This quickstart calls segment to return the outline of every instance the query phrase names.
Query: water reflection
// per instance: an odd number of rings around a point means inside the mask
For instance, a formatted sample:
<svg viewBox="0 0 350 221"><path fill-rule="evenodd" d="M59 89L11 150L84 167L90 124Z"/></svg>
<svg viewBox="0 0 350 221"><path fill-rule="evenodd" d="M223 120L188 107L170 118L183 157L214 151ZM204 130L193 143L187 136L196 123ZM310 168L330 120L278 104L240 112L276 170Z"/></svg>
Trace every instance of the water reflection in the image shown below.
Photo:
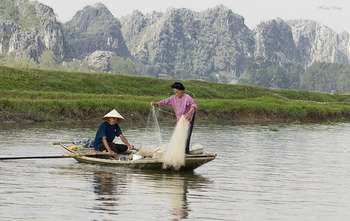
<svg viewBox="0 0 350 221"><path fill-rule="evenodd" d="M188 181L185 176L170 174L158 174L158 178L156 178L155 188L162 191L154 194L159 194L162 198L166 198L169 202L169 209L168 213L172 220L177 220L187 218L189 214L189 210L187 198L188 188L189 188Z"/></svg>
<svg viewBox="0 0 350 221"><path fill-rule="evenodd" d="M212 182L208 179L195 173L171 173L155 171L148 171L128 170L122 171L118 169L114 170L108 170L101 168L101 170L94 172L93 185L94 192L96 195L96 201L98 204L93 209L101 213L113 214L115 215L122 210L123 205L119 205L118 201L125 201L124 197L128 198L129 203L133 204L137 208L143 208L144 206L140 200L141 194L145 194L150 188L152 197L163 203L162 206L167 208L167 213L164 218L169 219L174 221L188 218L190 212L187 194L193 190L204 190L206 185ZM138 198L134 196L138 194ZM130 202L130 201L135 200L137 201Z"/></svg>
<svg viewBox="0 0 350 221"><path fill-rule="evenodd" d="M171 208L169 212L174 219L172 220L178 220L183 218L187 218L188 216L189 211L187 197L188 190L188 186L186 181L182 179L178 179L180 180L175 180L173 181L174 187L170 189L169 187L168 196L171 201Z"/></svg>
<svg viewBox="0 0 350 221"><path fill-rule="evenodd" d="M350 194L348 190L350 185L350 151L348 145L350 141L350 124L339 125L301 125L275 126L277 130L271 130L266 126L198 126L194 135L193 143L205 143L205 151L218 153L217 159L197 169L191 174L167 173L159 171L145 171L77 163L72 159L6 161L0 162L0 220L48 220L52 221L69 220L74 216L74 220L197 220L318 220L350 220ZM97 129L71 128L19 128L0 129L0 155L58 155L63 153L51 142L59 140L74 140L78 137L89 137ZM127 130L130 140L140 141L143 134L144 129ZM170 134L171 130L165 130L162 134Z"/></svg>
<svg viewBox="0 0 350 221"><path fill-rule="evenodd" d="M120 186L125 185L125 181L110 171L101 170L99 171L95 171L94 173L93 188L97 198L96 199L99 204L94 208L92 209L96 210L103 211L109 214L117 214L118 202L118 195L121 194L122 188L117 188Z"/></svg>

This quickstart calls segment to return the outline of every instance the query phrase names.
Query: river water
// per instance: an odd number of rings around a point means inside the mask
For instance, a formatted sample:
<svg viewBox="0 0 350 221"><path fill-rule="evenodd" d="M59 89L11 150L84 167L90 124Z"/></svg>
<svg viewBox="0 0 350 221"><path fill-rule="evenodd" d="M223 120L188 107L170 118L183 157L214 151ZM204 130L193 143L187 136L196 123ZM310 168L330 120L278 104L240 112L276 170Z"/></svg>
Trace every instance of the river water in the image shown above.
<svg viewBox="0 0 350 221"><path fill-rule="evenodd" d="M217 152L218 158L198 168L192 173L169 173L158 171L146 171L78 163L72 159L23 160L0 161L0 220L85 220L250 220L350 220L350 152L348 144L350 140L350 124L322 125L317 124L301 125L202 125L196 126L193 132L192 144L202 144L207 152ZM52 125L22 126L11 126L1 125L0 130L0 156L62 155L58 147L50 144L55 141L70 141L93 137L97 126L73 128ZM146 142L152 143L152 138L144 139L145 129L136 127L120 125L130 142L137 145ZM173 128L166 125L161 125L163 141L169 139Z"/></svg>

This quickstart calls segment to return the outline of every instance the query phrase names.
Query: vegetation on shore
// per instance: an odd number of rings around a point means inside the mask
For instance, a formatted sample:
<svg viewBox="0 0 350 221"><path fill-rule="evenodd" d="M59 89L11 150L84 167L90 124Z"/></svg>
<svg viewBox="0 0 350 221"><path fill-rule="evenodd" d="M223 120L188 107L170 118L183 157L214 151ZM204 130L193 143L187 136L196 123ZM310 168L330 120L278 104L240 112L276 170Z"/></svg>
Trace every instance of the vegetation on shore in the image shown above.
<svg viewBox="0 0 350 221"><path fill-rule="evenodd" d="M150 107L150 101L163 99L173 94L170 86L174 80L168 80L144 77L121 75L65 72L28 69L17 69L5 67L0 67L0 118L2 122L11 121L19 122L23 120L38 121L81 121L98 119L112 108L116 108L130 120L141 121L146 120ZM226 122L245 122L249 123L270 121L285 122L316 122L332 120L350 120L350 95L335 95L293 90L272 90L260 87L244 85L229 85L190 80L184 81L186 92L194 98L198 106L198 120L204 120ZM159 116L163 119L170 119L174 117L161 111ZM171 113L171 107L165 110Z"/></svg>
<svg viewBox="0 0 350 221"><path fill-rule="evenodd" d="M348 64L327 63L323 62L316 62L306 68L302 64L294 63L289 63L277 64L260 57L256 59L252 59L247 63L244 71L239 78L239 82L246 84L261 86L267 88L299 89L313 91L319 91L331 93L338 92L350 92L350 65Z"/></svg>

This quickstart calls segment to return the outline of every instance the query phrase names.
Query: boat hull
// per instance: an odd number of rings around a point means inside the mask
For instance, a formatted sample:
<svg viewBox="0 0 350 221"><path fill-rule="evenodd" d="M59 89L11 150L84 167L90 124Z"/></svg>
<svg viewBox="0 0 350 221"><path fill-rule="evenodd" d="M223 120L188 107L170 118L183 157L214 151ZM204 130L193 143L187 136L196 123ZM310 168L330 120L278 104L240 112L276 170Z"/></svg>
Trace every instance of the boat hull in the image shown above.
<svg viewBox="0 0 350 221"><path fill-rule="evenodd" d="M104 165L111 166L120 167L124 167L140 169L160 170L164 169L162 160L150 158L145 158L137 160L121 160L107 159L95 157L85 156L72 157L79 162L84 163ZM182 170L180 171L187 170L193 170L204 164L213 160L216 158L216 154L196 154L194 155L186 154L185 161L185 165L178 170ZM69 147L73 144L69 143L60 143L60 147L68 154L72 155L77 154L77 151L70 150ZM175 168L165 168L168 170L172 170Z"/></svg>

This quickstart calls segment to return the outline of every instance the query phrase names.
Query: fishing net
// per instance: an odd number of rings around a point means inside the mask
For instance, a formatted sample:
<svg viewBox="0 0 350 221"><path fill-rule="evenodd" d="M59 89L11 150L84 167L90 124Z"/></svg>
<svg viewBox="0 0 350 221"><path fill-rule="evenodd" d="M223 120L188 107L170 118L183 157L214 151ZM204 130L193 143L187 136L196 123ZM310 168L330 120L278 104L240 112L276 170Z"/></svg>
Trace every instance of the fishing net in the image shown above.
<svg viewBox="0 0 350 221"><path fill-rule="evenodd" d="M185 165L185 153L186 143L188 135L188 130L190 125L188 120L183 116L179 119L172 134L170 141L166 144L161 144L161 138L160 129L154 107L153 106L147 124L152 126L146 130L146 136L151 138L158 143L154 145L148 145L140 146L138 153L144 157L151 157L155 159L160 159L163 163L163 168L167 168L172 167L176 170L180 169L180 167Z"/></svg>
<svg viewBox="0 0 350 221"><path fill-rule="evenodd" d="M162 156L163 164L163 168L173 167L177 171L181 166L185 165L185 152L186 144L188 133L189 125L189 121L182 116L177 123L173 133L170 141L167 145L163 147L163 152Z"/></svg>

